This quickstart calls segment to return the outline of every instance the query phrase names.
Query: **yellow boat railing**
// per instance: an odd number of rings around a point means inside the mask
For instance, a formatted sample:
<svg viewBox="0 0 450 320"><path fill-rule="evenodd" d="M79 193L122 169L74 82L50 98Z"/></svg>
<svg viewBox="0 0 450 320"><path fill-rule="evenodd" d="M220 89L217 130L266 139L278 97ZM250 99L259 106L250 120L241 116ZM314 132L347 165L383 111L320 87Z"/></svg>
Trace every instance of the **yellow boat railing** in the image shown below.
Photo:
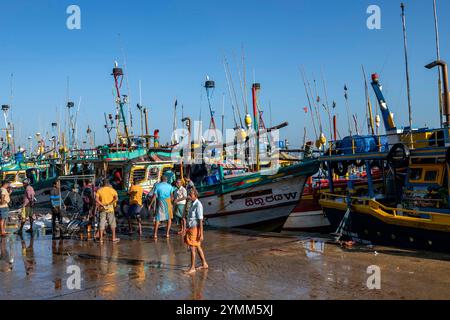
<svg viewBox="0 0 450 320"><path fill-rule="evenodd" d="M370 198L358 197L348 197L344 195L340 195L328 193L322 193L320 199L321 205L325 201L333 201L338 203L347 205L347 200L350 199L352 205L358 206L358 209L367 213L371 213L368 211L376 211L377 214L387 218L401 218L402 220L406 220L420 222L430 222L434 224L441 224L450 226L450 213L448 214L399 208L388 207ZM340 199L340 201L336 200Z"/></svg>

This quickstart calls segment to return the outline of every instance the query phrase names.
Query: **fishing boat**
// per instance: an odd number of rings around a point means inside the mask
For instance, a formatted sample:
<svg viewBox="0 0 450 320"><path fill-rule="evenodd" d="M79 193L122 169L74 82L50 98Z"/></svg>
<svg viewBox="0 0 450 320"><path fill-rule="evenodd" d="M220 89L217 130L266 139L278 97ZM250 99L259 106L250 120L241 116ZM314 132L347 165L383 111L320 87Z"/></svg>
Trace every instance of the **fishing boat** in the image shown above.
<svg viewBox="0 0 450 320"><path fill-rule="evenodd" d="M48 195L51 188L58 175L56 166L53 162L40 162L42 163L34 162L30 163L26 162L22 162L5 166L0 169L0 173L2 180L10 182L12 188L11 199L11 205L14 209L21 205L23 196L23 181L28 178L30 181L30 185L35 189L36 205L39 206L49 202Z"/></svg>
<svg viewBox="0 0 450 320"><path fill-rule="evenodd" d="M302 199L292 211L283 227L283 231L292 231L315 232L326 233L331 230L331 226L319 202L321 194L329 191L329 181L322 176L315 176L309 178L305 186ZM348 178L335 177L333 180L334 194L345 194L348 184ZM367 189L367 178L364 172L360 172L354 180L354 187L356 190ZM373 181L376 187L380 187L383 183L381 173L379 170L374 172Z"/></svg>
<svg viewBox="0 0 450 320"><path fill-rule="evenodd" d="M359 195L352 187L345 195L335 194L332 185L329 192L321 194L320 204L336 233L352 240L396 245L442 251L450 251L450 214L449 197L450 133L449 129L450 113L447 65L442 61L436 61L426 67L430 69L438 65L441 69L444 81L444 114L446 121L443 127L438 129L412 129L408 127L403 130L396 128L391 114L382 93L378 75L372 75L372 84L385 120L387 135L383 137L371 137L379 141L388 141L388 145L380 144L370 147L367 141L351 139L353 150L346 154L335 149L336 156L322 156L320 161L325 161L331 166L338 164L347 168L350 162L365 162L368 179L368 193ZM375 190L373 187L371 162L382 163L386 183L382 190Z"/></svg>
<svg viewBox="0 0 450 320"><path fill-rule="evenodd" d="M224 228L232 228L237 227L273 231L281 229L292 210L299 204L307 178L317 172L319 165L316 159L309 159L296 164L280 168L277 173L266 174L264 170L237 175L224 176L223 171L219 165L217 182L210 185L203 185L197 186L204 209L205 220L207 225Z"/></svg>

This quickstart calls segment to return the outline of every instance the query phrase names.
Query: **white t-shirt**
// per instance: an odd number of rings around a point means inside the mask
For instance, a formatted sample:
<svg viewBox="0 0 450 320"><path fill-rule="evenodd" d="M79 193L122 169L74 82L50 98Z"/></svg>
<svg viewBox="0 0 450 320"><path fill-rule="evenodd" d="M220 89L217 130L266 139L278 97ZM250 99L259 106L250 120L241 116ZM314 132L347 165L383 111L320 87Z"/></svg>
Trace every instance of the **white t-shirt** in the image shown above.
<svg viewBox="0 0 450 320"><path fill-rule="evenodd" d="M176 204L180 204L184 205L186 204L187 190L182 185L180 188L175 191L175 200L181 199L184 198L184 200L176 202L178 203Z"/></svg>
<svg viewBox="0 0 450 320"><path fill-rule="evenodd" d="M191 208L189 210L187 218L187 228L191 228L199 226L199 220L203 220L203 206L199 199L196 199L192 204Z"/></svg>
<svg viewBox="0 0 450 320"><path fill-rule="evenodd" d="M2 197L4 196L5 200L5 202L3 203L1 203L1 198L0 199L0 208L8 208L8 207L10 200L10 195L8 191L4 188L0 188L0 197Z"/></svg>

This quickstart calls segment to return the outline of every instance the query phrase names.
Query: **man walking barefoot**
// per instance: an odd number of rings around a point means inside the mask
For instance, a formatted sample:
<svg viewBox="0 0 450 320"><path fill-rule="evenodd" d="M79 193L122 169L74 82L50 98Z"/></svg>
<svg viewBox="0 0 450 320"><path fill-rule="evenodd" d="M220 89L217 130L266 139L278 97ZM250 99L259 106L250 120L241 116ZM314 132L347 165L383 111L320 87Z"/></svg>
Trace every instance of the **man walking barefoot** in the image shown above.
<svg viewBox="0 0 450 320"><path fill-rule="evenodd" d="M156 211L154 219L154 239L157 239L159 226L161 222L167 221L167 225L166 238L170 237L171 220L173 219L173 205L172 207L173 199L173 187L167 183L167 176L161 176L161 182L156 185L152 198L150 206L151 208L156 200Z"/></svg>
<svg viewBox="0 0 450 320"><path fill-rule="evenodd" d="M53 185L53 187L50 193L50 200L52 207L51 211L52 213L52 240L56 239L58 234L59 239L62 239L63 237L62 233L60 228L62 224L62 209L63 205L62 200L60 189L60 181L56 180ZM58 220L58 225L59 227L57 231L57 226L56 222Z"/></svg>
<svg viewBox="0 0 450 320"><path fill-rule="evenodd" d="M195 264L196 262L196 254L197 252L202 262L202 266L197 269L208 269L208 265L205 258L201 243L204 239L203 224L203 208L202 204L199 200L197 191L193 188L192 188L189 195L192 201L192 205L189 210L187 218L187 228L185 236L185 243L190 247L191 255L191 268L185 271L186 274L193 274L196 270Z"/></svg>
<svg viewBox="0 0 450 320"><path fill-rule="evenodd" d="M143 189L138 183L138 179L134 179L133 184L128 192L129 198L129 206L128 211L126 214L128 222L129 232L131 235L133 232L131 220L132 217L136 219L138 224L138 235L142 237L142 229L141 218L140 213L142 209L142 203Z"/></svg>
<svg viewBox="0 0 450 320"><path fill-rule="evenodd" d="M10 195L9 186L10 186L9 182L5 180L6 181L2 181L0 191L0 236L4 237L7 236L6 227L6 223L8 219L9 215L9 211Z"/></svg>
<svg viewBox="0 0 450 320"><path fill-rule="evenodd" d="M180 230L177 234L179 235L184 234L184 227L183 223L185 206L187 197L187 191L182 184L182 180L178 179L176 182L176 189L174 192L174 199L175 215L176 221L180 226Z"/></svg>
<svg viewBox="0 0 450 320"><path fill-rule="evenodd" d="M35 201L35 193L34 188L30 185L31 181L28 178L23 181L23 185L25 189L22 208L20 218L21 223L20 227L18 231L16 231L16 234L21 234L27 218L29 218L30 224L30 229L25 232L33 234L33 209Z"/></svg>
<svg viewBox="0 0 450 320"><path fill-rule="evenodd" d="M118 200L118 195L116 191L111 186L108 180L106 179L102 188L99 189L96 194L96 202L100 212L99 239L100 243L103 243L103 237L107 222L111 228L112 234L112 241L117 242L121 240L116 237L116 228L115 209L115 205Z"/></svg>

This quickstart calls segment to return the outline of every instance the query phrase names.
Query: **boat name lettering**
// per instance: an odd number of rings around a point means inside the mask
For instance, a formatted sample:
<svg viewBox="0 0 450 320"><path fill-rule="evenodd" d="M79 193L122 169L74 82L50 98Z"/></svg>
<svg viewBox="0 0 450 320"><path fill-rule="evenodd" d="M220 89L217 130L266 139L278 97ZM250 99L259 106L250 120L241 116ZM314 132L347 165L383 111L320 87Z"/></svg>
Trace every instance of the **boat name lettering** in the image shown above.
<svg viewBox="0 0 450 320"><path fill-rule="evenodd" d="M264 197L254 198L246 198L245 201L245 206L264 205L269 203L283 201L283 199L290 200L295 200L297 197L298 192L294 192L292 193L288 193L272 195Z"/></svg>

